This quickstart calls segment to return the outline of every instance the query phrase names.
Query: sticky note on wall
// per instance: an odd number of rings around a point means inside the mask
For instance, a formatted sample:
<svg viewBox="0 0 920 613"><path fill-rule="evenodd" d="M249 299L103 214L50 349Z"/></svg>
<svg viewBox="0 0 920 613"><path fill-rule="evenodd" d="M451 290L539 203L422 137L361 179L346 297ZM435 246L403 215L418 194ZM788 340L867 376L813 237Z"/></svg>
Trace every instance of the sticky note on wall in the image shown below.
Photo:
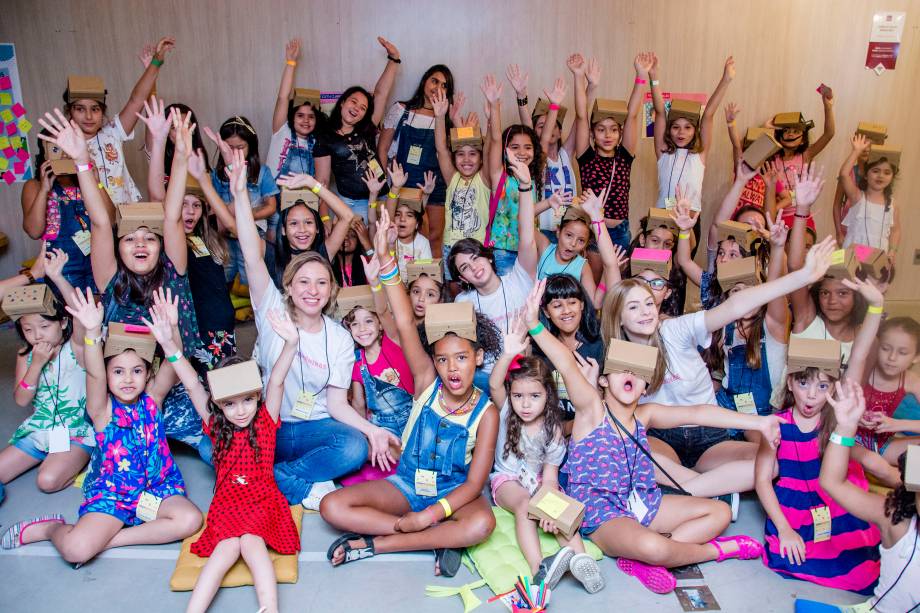
<svg viewBox="0 0 920 613"><path fill-rule="evenodd" d="M0 105L11 105L12 103L12 98L11 94L7 93L0 93Z"/></svg>
<svg viewBox="0 0 920 613"><path fill-rule="evenodd" d="M5 109L2 111L0 111L0 117L4 122L9 123L13 121L15 117L10 109Z"/></svg>

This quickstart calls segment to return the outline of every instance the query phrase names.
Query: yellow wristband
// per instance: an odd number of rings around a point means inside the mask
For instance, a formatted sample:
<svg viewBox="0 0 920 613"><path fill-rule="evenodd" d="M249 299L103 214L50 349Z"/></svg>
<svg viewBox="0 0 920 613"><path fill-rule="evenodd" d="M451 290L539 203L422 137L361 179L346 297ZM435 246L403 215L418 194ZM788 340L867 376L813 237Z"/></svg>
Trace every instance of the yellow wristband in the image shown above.
<svg viewBox="0 0 920 613"><path fill-rule="evenodd" d="M690 233L688 232L682 232L678 234L678 238L681 239L689 239L690 235Z"/></svg>
<svg viewBox="0 0 920 613"><path fill-rule="evenodd" d="M371 287L372 292L380 292L382 288L381 282L377 284L372 286Z"/></svg>
<svg viewBox="0 0 920 613"><path fill-rule="evenodd" d="M369 203L369 207L372 209L376 209L378 205L378 201L374 201Z"/></svg>
<svg viewBox="0 0 920 613"><path fill-rule="evenodd" d="M438 502L444 510L445 514L445 519L450 517L452 514L452 510L449 503L446 498L442 498L438 500Z"/></svg>
<svg viewBox="0 0 920 613"><path fill-rule="evenodd" d="M320 183L316 183L310 190L315 194L319 194L322 188L322 186Z"/></svg>
<svg viewBox="0 0 920 613"><path fill-rule="evenodd" d="M297 65L297 62L292 60L286 60L286 64L293 67Z"/></svg>
<svg viewBox="0 0 920 613"><path fill-rule="evenodd" d="M88 346L93 346L102 341L101 337L95 339L84 336L84 344Z"/></svg>
<svg viewBox="0 0 920 613"><path fill-rule="evenodd" d="M394 191L389 191L388 194L388 198L391 199L398 199L399 195L393 192Z"/></svg>
<svg viewBox="0 0 920 613"><path fill-rule="evenodd" d="M732 121L727 122L727 125L733 127L737 124L736 123L733 119Z"/></svg>
<svg viewBox="0 0 920 613"><path fill-rule="evenodd" d="M872 314L882 314L883 312L883 308L884 307L880 306L869 305L867 309L867 313Z"/></svg>
<svg viewBox="0 0 920 613"><path fill-rule="evenodd" d="M321 222L326 222L330 221L331 217L329 215L325 215L321 216Z"/></svg>

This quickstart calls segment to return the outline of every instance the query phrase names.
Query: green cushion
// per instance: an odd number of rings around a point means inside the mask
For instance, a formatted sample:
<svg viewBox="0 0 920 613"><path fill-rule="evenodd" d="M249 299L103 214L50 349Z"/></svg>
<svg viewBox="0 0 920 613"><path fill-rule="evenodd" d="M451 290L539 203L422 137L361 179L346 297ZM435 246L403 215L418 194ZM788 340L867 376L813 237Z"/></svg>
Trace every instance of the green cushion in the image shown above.
<svg viewBox="0 0 920 613"><path fill-rule="evenodd" d="M467 549L467 553L474 567L495 594L502 594L513 589L518 576L531 576L530 568L517 544L515 529L515 522L513 514L499 507L493 507L496 523L495 529L487 541ZM543 557L551 555L559 550L560 546L554 535L544 533L538 529ZM584 540L586 552L599 561L604 556L599 548L590 541Z"/></svg>

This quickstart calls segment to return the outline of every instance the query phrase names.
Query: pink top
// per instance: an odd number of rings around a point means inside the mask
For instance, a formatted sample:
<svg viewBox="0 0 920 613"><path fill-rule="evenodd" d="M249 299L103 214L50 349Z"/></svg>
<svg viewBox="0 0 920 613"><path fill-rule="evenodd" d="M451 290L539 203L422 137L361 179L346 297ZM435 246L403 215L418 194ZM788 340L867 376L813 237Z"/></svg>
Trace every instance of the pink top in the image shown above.
<svg viewBox="0 0 920 613"><path fill-rule="evenodd" d="M361 365L366 365L371 375L375 378L401 388L411 395L414 395L414 381L409 367L401 348L384 333L381 339L381 350L375 363L368 363L364 349L360 349L360 358L354 364L352 376L352 381L361 382Z"/></svg>

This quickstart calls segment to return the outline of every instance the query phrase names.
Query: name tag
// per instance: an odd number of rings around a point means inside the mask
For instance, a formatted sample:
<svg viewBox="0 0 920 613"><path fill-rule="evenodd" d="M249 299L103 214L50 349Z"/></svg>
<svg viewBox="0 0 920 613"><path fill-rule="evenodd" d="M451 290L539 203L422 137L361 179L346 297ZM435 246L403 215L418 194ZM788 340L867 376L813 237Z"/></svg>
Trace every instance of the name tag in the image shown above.
<svg viewBox="0 0 920 613"><path fill-rule="evenodd" d="M65 425L53 426L49 433L49 453L59 453L68 452L70 449L70 443L69 430Z"/></svg>
<svg viewBox="0 0 920 613"><path fill-rule="evenodd" d="M628 501L628 505L631 513L635 516L637 520L641 523L648 513L648 508L638 495L635 489L630 494Z"/></svg>
<svg viewBox="0 0 920 613"><path fill-rule="evenodd" d="M518 475L518 481L528 491L531 496L535 494L539 486L539 482L535 474L526 466L521 466Z"/></svg>
<svg viewBox="0 0 920 613"><path fill-rule="evenodd" d="M146 491L141 494L138 502L135 515L144 522L150 522L156 520L158 511L163 499Z"/></svg>
<svg viewBox="0 0 920 613"><path fill-rule="evenodd" d="M740 413L752 415L757 415L757 410L753 395L752 393L734 394L734 399L736 410Z"/></svg>
<svg viewBox="0 0 920 613"><path fill-rule="evenodd" d="M307 391L301 391L290 414L296 418L303 420L309 420L315 405L315 395Z"/></svg>
<svg viewBox="0 0 920 613"><path fill-rule="evenodd" d="M417 165L419 164L423 149L420 145L411 145L409 149L406 162L413 165Z"/></svg>
<svg viewBox="0 0 920 613"><path fill-rule="evenodd" d="M78 247L84 256L89 256L91 249L91 233L87 230L80 230L74 234L72 238L74 242Z"/></svg>
<svg viewBox="0 0 920 613"><path fill-rule="evenodd" d="M196 257L200 257L209 256L210 254L209 250L204 242L200 237L196 236L189 236L188 241L193 252Z"/></svg>
<svg viewBox="0 0 920 613"><path fill-rule="evenodd" d="M676 208L676 206L677 202L676 197L670 196L665 198L665 208L669 210Z"/></svg>
<svg viewBox="0 0 920 613"><path fill-rule="evenodd" d="M375 177L380 178L385 174L379 163L374 157L368 161L368 168L374 173Z"/></svg>
<svg viewBox="0 0 920 613"><path fill-rule="evenodd" d="M819 543L831 539L831 516L828 506L823 505L811 508L811 513L813 518L814 532L814 542Z"/></svg>
<svg viewBox="0 0 920 613"><path fill-rule="evenodd" d="M423 469L416 469L415 476L415 493L420 496L432 497L437 496L437 475L435 471Z"/></svg>

